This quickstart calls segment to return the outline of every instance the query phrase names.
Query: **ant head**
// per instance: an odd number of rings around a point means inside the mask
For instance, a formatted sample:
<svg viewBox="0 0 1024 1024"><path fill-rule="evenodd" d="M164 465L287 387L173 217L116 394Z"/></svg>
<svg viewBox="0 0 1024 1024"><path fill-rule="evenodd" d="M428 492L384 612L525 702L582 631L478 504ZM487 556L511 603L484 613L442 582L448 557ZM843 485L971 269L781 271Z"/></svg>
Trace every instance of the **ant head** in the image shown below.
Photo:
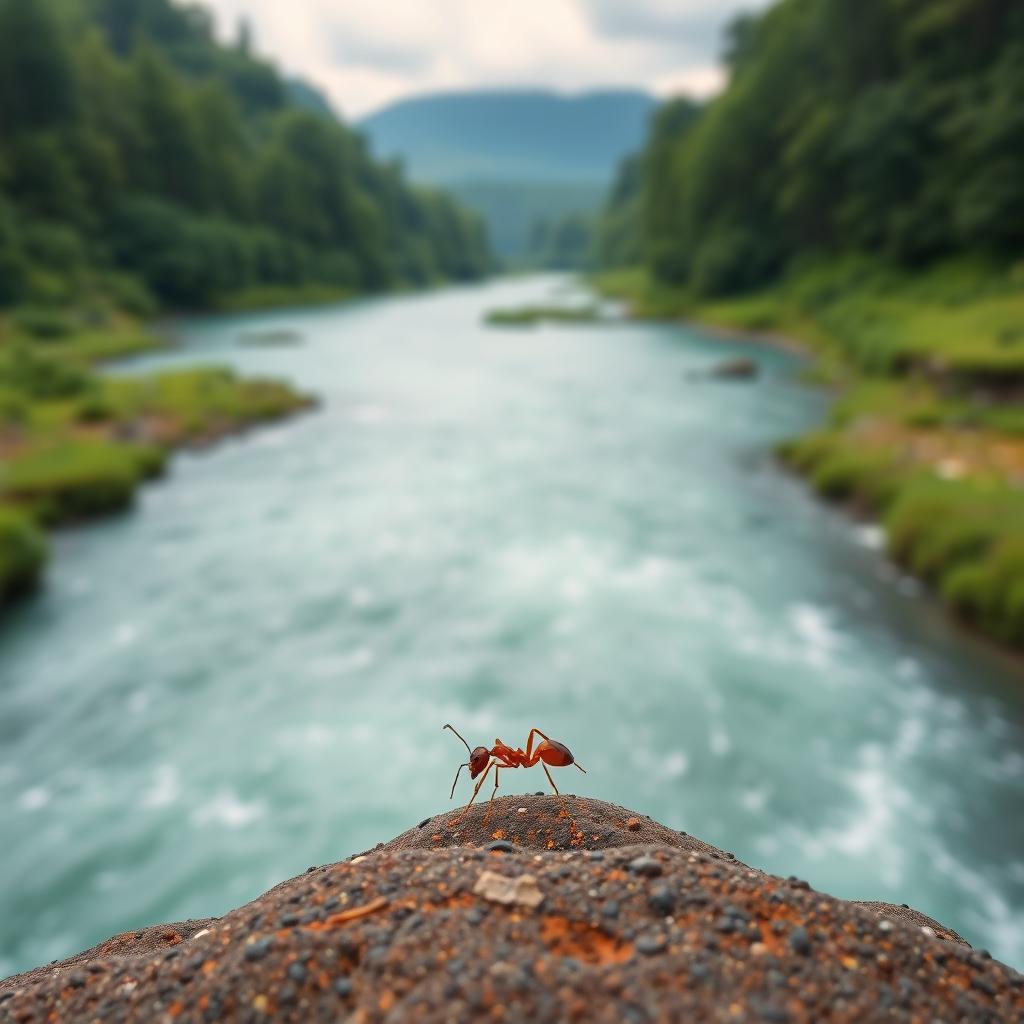
<svg viewBox="0 0 1024 1024"><path fill-rule="evenodd" d="M471 778L475 779L485 770L490 759L490 751L485 747L479 746L471 750L463 737L450 725L446 724L443 728L451 731L465 746L469 755L469 760L458 767L452 790L453 795L462 767L470 767Z"/></svg>
<svg viewBox="0 0 1024 1024"><path fill-rule="evenodd" d="M490 752L486 747L478 746L471 751L469 765L472 780L476 778L486 769L490 756Z"/></svg>

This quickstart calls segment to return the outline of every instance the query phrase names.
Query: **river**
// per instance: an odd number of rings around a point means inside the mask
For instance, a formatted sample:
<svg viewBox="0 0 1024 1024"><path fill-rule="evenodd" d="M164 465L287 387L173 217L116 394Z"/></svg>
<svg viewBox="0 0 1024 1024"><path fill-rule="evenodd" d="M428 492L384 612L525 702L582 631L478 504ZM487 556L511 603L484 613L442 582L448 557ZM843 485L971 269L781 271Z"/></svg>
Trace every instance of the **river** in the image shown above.
<svg viewBox="0 0 1024 1024"><path fill-rule="evenodd" d="M452 721L472 743L523 742L534 724L569 745L590 774L559 773L568 790L621 803L732 851L741 859L841 896L906 902L950 925L1009 964L1024 968L1024 672L956 627L879 553L877 533L820 504L772 461L772 444L822 420L827 398L800 383L798 357L746 343L725 343L680 326L623 322L520 330L484 326L486 309L541 300L572 288L570 279L537 276L320 309L189 320L176 325L178 348L132 361L117 372L214 362L288 378L322 398L317 411L174 460L168 478L147 487L131 514L58 534L45 591L0 621L0 976L66 955L131 926L223 913L292 874L372 846L442 809L464 749L440 726ZM756 358L762 373L755 383L722 383L704 375L719 360L739 353ZM302 344L244 346L242 334L293 330ZM503 774L504 792L543 790L542 772Z"/></svg>

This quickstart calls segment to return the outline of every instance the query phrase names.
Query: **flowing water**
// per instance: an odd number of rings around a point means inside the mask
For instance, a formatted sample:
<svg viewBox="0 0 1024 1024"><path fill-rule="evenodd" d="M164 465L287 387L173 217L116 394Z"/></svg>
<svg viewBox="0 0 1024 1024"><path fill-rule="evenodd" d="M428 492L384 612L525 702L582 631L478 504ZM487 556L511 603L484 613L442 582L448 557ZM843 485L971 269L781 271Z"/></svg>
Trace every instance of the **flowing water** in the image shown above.
<svg viewBox="0 0 1024 1024"><path fill-rule="evenodd" d="M58 535L46 591L0 621L0 976L76 951L122 929L226 911L306 867L358 852L442 809L464 749L440 726L450 720L473 742L523 742L534 724L566 742L590 773L560 772L566 789L618 802L733 851L739 858L842 896L910 902L1020 968L1024 959L1024 672L958 630L880 555L876 533L819 504L772 462L772 443L821 421L826 398L798 383L799 360L783 352L713 340L683 326L621 323L516 330L485 327L485 309L546 299L570 282L546 276L329 308L183 322L178 350L132 363L125 372L214 361L289 378L323 399L318 411L175 460L168 479L147 487L133 513ZM715 382L704 375L720 358L751 355L763 370L756 383ZM295 330L299 345L244 346L244 333ZM542 790L542 772L503 774L505 792Z"/></svg>

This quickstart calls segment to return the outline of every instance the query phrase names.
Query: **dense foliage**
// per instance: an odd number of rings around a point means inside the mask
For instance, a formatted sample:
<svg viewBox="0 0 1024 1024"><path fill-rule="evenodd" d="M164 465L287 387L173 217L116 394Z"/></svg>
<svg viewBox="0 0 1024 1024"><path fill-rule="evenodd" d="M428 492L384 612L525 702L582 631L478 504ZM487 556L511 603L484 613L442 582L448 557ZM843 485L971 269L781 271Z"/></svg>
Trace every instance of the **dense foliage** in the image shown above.
<svg viewBox="0 0 1024 1024"><path fill-rule="evenodd" d="M198 7L179 7L167 0L0 0L0 304L71 305L98 294L120 307L143 313L154 305L197 308L244 289L321 284L355 292L480 275L489 265L483 224L441 194L408 185L398 167L374 162L360 137L304 100L265 62L253 56L244 30L231 48L216 44L208 15Z"/></svg>
<svg viewBox="0 0 1024 1024"><path fill-rule="evenodd" d="M760 16L742 19L733 26L728 52L731 79L725 93L699 112L687 102L671 103L657 117L637 175L632 168L612 199L603 231L602 258L607 265L626 264L638 251L655 277L666 284L684 284L698 294L730 294L762 286L799 260L854 251L878 254L909 268L966 251L986 253L1001 261L1024 250L1024 8L1012 0L784 0Z"/></svg>

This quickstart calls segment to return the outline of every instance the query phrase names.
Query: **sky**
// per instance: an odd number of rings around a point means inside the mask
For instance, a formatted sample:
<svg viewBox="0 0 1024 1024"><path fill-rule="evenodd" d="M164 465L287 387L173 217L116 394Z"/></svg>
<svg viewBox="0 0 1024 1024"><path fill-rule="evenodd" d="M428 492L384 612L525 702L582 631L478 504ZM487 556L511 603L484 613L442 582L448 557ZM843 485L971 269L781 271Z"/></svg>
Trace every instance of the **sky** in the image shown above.
<svg viewBox="0 0 1024 1024"><path fill-rule="evenodd" d="M770 0L202 0L214 12L221 37L233 38L240 17L249 19L257 51L274 59L288 74L299 74L322 89L338 111L353 121L397 99L417 93L514 86L546 87L568 92L604 87L642 87L660 96L683 92L704 97L720 88L723 78L718 60L724 27L737 13L765 8Z"/></svg>

